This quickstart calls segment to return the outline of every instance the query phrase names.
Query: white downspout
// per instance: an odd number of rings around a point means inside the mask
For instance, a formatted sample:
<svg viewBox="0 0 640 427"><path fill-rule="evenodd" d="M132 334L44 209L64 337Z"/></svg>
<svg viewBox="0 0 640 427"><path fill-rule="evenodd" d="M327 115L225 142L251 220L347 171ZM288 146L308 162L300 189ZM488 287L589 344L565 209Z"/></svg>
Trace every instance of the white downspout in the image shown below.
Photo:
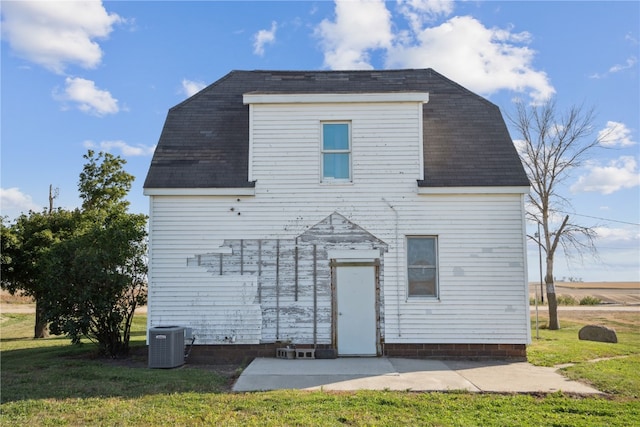
<svg viewBox="0 0 640 427"><path fill-rule="evenodd" d="M401 320L400 304L401 292L400 274L399 251L399 215L396 209L383 197L382 199L389 207L393 211L395 218L395 240L396 276L396 298L397 320L398 337L402 337Z"/></svg>

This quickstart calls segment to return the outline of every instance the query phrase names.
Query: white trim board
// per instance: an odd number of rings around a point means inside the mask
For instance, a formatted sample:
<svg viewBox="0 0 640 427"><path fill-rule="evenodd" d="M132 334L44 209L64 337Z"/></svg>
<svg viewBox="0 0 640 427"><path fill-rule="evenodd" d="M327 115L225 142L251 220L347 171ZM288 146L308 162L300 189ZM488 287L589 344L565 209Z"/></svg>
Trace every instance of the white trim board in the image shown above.
<svg viewBox="0 0 640 427"><path fill-rule="evenodd" d="M243 100L244 104L282 104L305 103L311 104L318 103L372 103L395 102L413 102L428 103L429 99L429 94L425 92L396 92L374 93L347 93L343 94L333 93L307 93L285 94L276 94L254 93L250 93L243 94Z"/></svg>
<svg viewBox="0 0 640 427"><path fill-rule="evenodd" d="M144 189L143 194L146 196L255 196L255 188L251 187L249 188L154 188Z"/></svg>

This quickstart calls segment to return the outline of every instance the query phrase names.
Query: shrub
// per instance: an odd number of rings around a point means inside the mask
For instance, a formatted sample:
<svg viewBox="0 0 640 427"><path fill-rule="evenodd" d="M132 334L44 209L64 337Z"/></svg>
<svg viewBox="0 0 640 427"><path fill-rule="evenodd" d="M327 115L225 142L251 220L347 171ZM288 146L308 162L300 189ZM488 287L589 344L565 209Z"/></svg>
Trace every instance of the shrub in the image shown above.
<svg viewBox="0 0 640 427"><path fill-rule="evenodd" d="M579 302L579 305L597 305L602 304L602 300L596 297L590 296L585 296L587 297L583 297Z"/></svg>
<svg viewBox="0 0 640 427"><path fill-rule="evenodd" d="M557 301L558 305L559 305L571 306L579 304L577 300L571 296L565 295L558 295L557 297Z"/></svg>
<svg viewBox="0 0 640 427"><path fill-rule="evenodd" d="M534 305L536 304L536 298L534 297L530 297L529 300L529 304L533 306ZM546 301L544 302L540 301L539 297L538 300L538 305L546 305Z"/></svg>

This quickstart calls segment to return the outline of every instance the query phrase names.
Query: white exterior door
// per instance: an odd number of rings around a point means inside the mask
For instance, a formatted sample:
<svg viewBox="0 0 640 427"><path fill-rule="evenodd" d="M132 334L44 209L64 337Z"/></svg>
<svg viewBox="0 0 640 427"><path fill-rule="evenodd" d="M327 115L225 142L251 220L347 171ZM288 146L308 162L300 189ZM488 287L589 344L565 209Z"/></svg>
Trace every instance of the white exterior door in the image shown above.
<svg viewBox="0 0 640 427"><path fill-rule="evenodd" d="M336 270L337 326L336 332L337 336L337 350L339 356L375 356L377 352L376 331L376 301L375 266L345 266L337 266Z"/></svg>

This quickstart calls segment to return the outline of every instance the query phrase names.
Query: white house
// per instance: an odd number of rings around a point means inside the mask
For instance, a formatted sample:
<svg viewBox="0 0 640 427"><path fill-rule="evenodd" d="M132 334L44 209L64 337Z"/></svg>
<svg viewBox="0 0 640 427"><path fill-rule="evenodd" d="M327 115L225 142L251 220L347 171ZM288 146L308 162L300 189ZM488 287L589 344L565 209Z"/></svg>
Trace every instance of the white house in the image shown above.
<svg viewBox="0 0 640 427"><path fill-rule="evenodd" d="M484 357L499 358L525 357L530 337L526 257L524 197L530 186L498 107L432 70L350 71L234 71L170 110L143 188L150 201L150 245L148 326L178 325L191 328L197 337L192 358L206 362L275 355L275 348L284 344L316 348L318 356Z"/></svg>

